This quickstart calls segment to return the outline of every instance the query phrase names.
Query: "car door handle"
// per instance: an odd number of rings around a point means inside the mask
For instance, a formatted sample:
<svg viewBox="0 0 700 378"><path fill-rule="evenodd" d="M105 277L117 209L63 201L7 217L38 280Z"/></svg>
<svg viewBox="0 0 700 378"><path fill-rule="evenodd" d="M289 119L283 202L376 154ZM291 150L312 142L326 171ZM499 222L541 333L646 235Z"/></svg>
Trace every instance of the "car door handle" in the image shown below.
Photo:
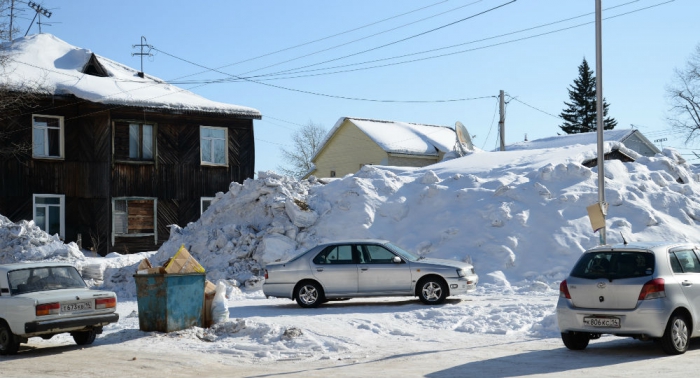
<svg viewBox="0 0 700 378"><path fill-rule="evenodd" d="M682 282L682 286L686 286L688 287L692 286L692 282L687 280L686 280Z"/></svg>
<svg viewBox="0 0 700 378"><path fill-rule="evenodd" d="M359 268L363 271L367 271L369 269L365 267L363 268Z"/></svg>
<svg viewBox="0 0 700 378"><path fill-rule="evenodd" d="M318 268L316 270L319 272L321 272L325 269L321 268Z"/></svg>

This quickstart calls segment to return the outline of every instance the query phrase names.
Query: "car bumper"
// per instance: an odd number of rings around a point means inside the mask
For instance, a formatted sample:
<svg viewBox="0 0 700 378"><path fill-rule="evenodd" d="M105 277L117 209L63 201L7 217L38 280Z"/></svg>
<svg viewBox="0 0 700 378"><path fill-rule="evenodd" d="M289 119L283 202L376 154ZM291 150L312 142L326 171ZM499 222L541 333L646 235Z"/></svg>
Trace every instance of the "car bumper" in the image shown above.
<svg viewBox="0 0 700 378"><path fill-rule="evenodd" d="M72 318L68 319L58 319L43 321L38 321L27 323L25 325L25 336L30 336L35 334L67 332L83 329L89 327L98 327L117 322L119 318L118 313L110 313L96 316Z"/></svg>
<svg viewBox="0 0 700 378"><path fill-rule="evenodd" d="M263 285L263 292L266 297L292 298L292 294L295 284L293 283L269 283L265 282Z"/></svg>
<svg viewBox="0 0 700 378"><path fill-rule="evenodd" d="M655 338L663 336L671 312L663 299L657 299L641 301L635 309L627 310L613 310L578 308L573 307L570 300L560 297L558 302L556 311L559 328L562 333L570 331L623 335L644 335ZM620 319L620 327L596 327L584 324L584 316L615 317Z"/></svg>
<svg viewBox="0 0 700 378"><path fill-rule="evenodd" d="M466 294L472 292L476 290L476 286L478 282L478 276L467 276L469 277L449 278L445 279L448 286L450 295L457 295Z"/></svg>

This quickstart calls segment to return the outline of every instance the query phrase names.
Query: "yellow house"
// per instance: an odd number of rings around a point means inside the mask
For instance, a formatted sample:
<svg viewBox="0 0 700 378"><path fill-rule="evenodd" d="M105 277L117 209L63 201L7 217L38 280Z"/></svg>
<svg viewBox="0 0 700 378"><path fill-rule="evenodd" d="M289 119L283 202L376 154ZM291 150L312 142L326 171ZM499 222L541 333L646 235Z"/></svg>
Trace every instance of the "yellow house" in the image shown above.
<svg viewBox="0 0 700 378"><path fill-rule="evenodd" d="M451 151L455 143L456 137L455 131L449 127L390 121L346 117L342 117L329 132L312 160L314 167L305 177L313 175L321 178L338 177L357 172L363 165L376 165L422 167L441 161L445 153Z"/></svg>

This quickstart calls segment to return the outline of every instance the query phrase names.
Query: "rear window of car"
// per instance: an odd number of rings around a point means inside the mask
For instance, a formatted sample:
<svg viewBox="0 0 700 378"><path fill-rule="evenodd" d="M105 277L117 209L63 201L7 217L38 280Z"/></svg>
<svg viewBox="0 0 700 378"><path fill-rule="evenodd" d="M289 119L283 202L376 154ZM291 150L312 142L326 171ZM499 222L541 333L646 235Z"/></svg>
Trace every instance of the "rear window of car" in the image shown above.
<svg viewBox="0 0 700 378"><path fill-rule="evenodd" d="M645 252L600 251L602 252L592 252L583 254L572 270L571 276L575 277L591 279L605 278L610 279L619 279L649 276L654 273L655 265L654 254Z"/></svg>
<svg viewBox="0 0 700 378"><path fill-rule="evenodd" d="M10 290L12 295L41 291L75 288L83 288L87 286L75 268L71 266L55 266L53 267L40 267L16 270L8 272L8 280L10 284Z"/></svg>

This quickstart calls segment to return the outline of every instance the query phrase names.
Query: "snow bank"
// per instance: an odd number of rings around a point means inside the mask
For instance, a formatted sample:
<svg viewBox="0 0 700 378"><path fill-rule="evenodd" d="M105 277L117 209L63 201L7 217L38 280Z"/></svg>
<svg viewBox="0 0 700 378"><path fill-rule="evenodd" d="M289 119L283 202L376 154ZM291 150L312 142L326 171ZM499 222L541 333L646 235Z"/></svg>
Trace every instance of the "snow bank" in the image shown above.
<svg viewBox="0 0 700 378"><path fill-rule="evenodd" d="M600 243L598 235L592 233L585 207L597 202L597 168L587 168L579 164L595 155L595 146L576 146L564 148L521 151L481 152L418 169L366 166L354 175L328 180L311 179L299 181L270 172L260 172L257 179L248 179L242 184L232 183L227 193L219 193L201 218L183 228L172 226L170 239L150 258L154 264L163 264L183 244L205 268L210 281L226 280L254 289L261 286L264 266L271 262L287 259L319 243L340 239L367 238L387 239L421 255L473 262L483 284L491 284L508 291L511 285L536 292L553 287L566 276L581 252ZM697 230L700 219L700 188L697 175L675 150L668 149L655 157L639 157L635 163L606 162L606 199L610 205L608 220L608 243L621 242L623 233L627 241L678 240L700 242ZM27 233L31 222L22 224L23 228L4 221L0 246L5 261L62 257L78 261L84 258L77 250L39 233L20 242L7 242ZM134 295L133 273L142 256L111 254L105 265L103 286L127 297ZM34 247L35 239L58 243L49 251ZM606 142L606 150L621 145Z"/></svg>

